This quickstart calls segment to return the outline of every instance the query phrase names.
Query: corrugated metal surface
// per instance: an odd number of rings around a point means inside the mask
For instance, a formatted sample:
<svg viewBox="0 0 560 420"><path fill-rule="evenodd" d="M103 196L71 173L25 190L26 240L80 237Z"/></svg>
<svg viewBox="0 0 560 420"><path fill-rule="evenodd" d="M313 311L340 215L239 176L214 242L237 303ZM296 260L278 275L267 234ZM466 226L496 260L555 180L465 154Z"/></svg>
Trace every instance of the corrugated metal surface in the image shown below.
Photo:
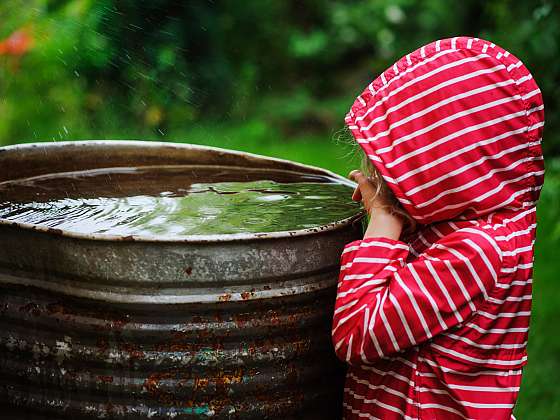
<svg viewBox="0 0 560 420"><path fill-rule="evenodd" d="M105 238L75 235L0 222L0 395L4 416L17 419L72 418L158 419L163 418L322 418L339 418L342 368L334 358L330 340L330 325L341 246L358 236L360 224L354 219L319 229L278 234L228 236L177 241L146 241L139 238ZM179 163L240 164L316 173L323 172L285 162L205 148L118 142L98 142L83 144L17 147L0 153L0 167L10 168L10 173L2 172L0 180L87 167L86 162L106 162L107 166L137 165L143 159L152 164ZM34 171L21 162L36 163Z"/></svg>

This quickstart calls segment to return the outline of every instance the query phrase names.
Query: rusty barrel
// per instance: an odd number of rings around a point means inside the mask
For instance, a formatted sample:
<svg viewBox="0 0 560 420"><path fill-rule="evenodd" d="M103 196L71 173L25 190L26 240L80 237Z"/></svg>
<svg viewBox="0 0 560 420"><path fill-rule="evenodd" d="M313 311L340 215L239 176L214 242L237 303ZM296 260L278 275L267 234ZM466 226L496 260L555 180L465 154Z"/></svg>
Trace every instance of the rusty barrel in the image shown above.
<svg viewBox="0 0 560 420"><path fill-rule="evenodd" d="M358 237L360 230L359 215L318 228L276 233L199 236L177 240L79 234L0 220L0 399L2 418L25 419L85 418L146 419L237 418L242 419L339 418L343 384L343 366L336 360L329 335L340 255L343 245ZM23 145L0 148L0 182L48 174L99 168L152 165L187 165L232 166L335 176L327 171L282 160L201 146L132 141L95 141Z"/></svg>

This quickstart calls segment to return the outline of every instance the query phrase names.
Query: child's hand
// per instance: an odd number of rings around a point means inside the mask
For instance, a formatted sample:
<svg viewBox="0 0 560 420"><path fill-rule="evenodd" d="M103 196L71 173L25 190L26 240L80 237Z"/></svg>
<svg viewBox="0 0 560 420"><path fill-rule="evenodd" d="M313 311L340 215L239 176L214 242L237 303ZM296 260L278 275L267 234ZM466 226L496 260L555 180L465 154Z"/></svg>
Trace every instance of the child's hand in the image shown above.
<svg viewBox="0 0 560 420"><path fill-rule="evenodd" d="M387 204L382 202L379 196L375 198L376 187L371 180L358 170L352 170L348 177L358 183L358 184L352 196L352 200L357 201L362 201L362 202L367 213L371 216L374 210L383 209Z"/></svg>
<svg viewBox="0 0 560 420"><path fill-rule="evenodd" d="M403 227L403 220L399 215L393 214L387 209L387 203L382 202L379 196L375 197L376 191L376 187L371 180L358 170L353 170L348 177L358 183L352 197L353 201L362 201L365 209L371 218L367 229L363 238L378 237L385 237L396 240L399 238Z"/></svg>

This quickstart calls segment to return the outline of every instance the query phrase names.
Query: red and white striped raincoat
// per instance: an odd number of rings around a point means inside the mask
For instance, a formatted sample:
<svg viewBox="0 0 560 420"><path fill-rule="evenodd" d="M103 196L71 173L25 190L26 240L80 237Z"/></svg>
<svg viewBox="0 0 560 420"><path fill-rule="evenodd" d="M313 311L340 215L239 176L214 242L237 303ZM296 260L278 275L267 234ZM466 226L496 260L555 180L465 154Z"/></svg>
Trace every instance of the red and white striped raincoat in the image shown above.
<svg viewBox="0 0 560 420"><path fill-rule="evenodd" d="M417 232L399 240L378 237L350 242L343 251L332 333L336 354L349 364L344 394L345 419L510 419L519 391L522 369L527 359L526 350L531 304L533 254L536 229L536 205L545 174L541 145L544 116L541 92L526 67L516 57L491 42L475 38L461 37L436 41L408 54L374 80L356 100L345 120L356 139L404 207L422 226Z"/></svg>

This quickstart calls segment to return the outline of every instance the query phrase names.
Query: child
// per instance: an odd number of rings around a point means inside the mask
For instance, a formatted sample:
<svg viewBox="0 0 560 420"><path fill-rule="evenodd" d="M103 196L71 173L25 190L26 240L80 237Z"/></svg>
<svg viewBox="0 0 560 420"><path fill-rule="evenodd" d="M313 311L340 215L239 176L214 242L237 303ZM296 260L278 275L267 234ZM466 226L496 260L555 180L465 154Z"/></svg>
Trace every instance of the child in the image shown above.
<svg viewBox="0 0 560 420"><path fill-rule="evenodd" d="M356 100L345 120L375 170L369 175L354 170L350 176L359 183L353 198L362 200L371 218L363 239L348 244L343 251L332 333L337 356L349 364L344 394L345 419L510 419L517 399L526 352L531 300L533 249L536 230L536 205L545 174L541 145L544 116L541 92L523 62L494 44L477 38L460 37L436 41L400 59L368 86Z"/></svg>

